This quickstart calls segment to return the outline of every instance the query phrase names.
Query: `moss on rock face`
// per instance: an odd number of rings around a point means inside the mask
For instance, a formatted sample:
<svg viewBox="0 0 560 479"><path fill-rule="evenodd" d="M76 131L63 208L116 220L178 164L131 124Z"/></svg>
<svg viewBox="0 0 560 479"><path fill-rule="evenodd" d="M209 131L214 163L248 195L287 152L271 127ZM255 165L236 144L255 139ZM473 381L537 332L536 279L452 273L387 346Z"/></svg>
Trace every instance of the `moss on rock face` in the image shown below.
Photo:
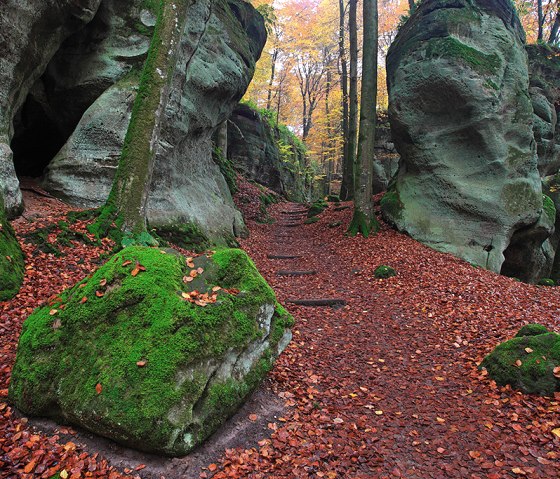
<svg viewBox="0 0 560 479"><path fill-rule="evenodd" d="M551 396L560 389L560 379L554 375L554 369L560 365L560 335L549 331L543 326L536 324L524 326L514 338L499 345L483 360L480 366L488 371L490 377L502 386L509 385L526 393Z"/></svg>
<svg viewBox="0 0 560 479"><path fill-rule="evenodd" d="M36 310L24 323L9 391L10 400L26 414L51 417L77 425L131 447L151 452L173 455L185 454L214 432L241 404L248 393L257 386L289 339L289 329L294 320L278 304L272 291L243 250L218 250L214 255L194 258L194 269L175 251L156 248L132 247L122 250L91 276L60 295L60 303ZM205 293L216 296L215 302L194 304L190 301ZM189 282L191 271L199 268L205 270ZM211 289L217 286L224 288L216 292Z"/></svg>
<svg viewBox="0 0 560 479"><path fill-rule="evenodd" d="M6 216L2 197L0 195L0 301L4 301L10 299L17 294L23 281L24 271L24 258L12 228Z"/></svg>

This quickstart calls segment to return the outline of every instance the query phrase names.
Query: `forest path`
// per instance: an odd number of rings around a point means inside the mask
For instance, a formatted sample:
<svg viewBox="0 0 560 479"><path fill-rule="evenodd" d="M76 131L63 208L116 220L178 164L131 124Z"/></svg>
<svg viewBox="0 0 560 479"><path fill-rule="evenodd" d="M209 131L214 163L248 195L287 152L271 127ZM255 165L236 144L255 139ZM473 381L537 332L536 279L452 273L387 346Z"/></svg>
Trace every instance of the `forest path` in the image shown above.
<svg viewBox="0 0 560 479"><path fill-rule="evenodd" d="M558 441L549 431L559 425L558 401L521 395L495 386L475 366L494 344L514 334L504 331L532 321L543 321L544 290L477 269L451 256L438 253L384 226L380 234L369 239L345 237L344 232L352 211L329 208L317 224L304 224L304 213L300 205L284 204L274 207L275 224L257 226L243 245L296 320L293 342L279 360L273 374L274 388L290 407L289 414L273 427L277 431L239 464L229 458L225 469L215 477L376 478L390 477L423 478L495 478L522 477L555 478L560 476ZM294 300L336 299L346 302L332 307L306 307L290 304ZM377 280L372 272L380 263L392 266L399 272L396 278ZM278 276L278 271L313 271L317 274ZM557 292L554 304L557 312L559 305Z"/></svg>

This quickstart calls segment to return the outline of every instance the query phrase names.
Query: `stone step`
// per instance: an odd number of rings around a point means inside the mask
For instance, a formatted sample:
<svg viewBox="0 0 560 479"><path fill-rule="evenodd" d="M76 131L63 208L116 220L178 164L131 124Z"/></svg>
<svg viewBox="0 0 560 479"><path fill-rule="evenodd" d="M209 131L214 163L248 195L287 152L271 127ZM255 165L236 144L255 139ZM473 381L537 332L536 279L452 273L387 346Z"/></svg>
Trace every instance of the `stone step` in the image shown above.
<svg viewBox="0 0 560 479"><path fill-rule="evenodd" d="M312 275L316 275L317 271L312 270L302 271L293 271L281 270L283 271L278 271L276 274L279 276L299 276Z"/></svg>
<svg viewBox="0 0 560 479"><path fill-rule="evenodd" d="M284 255L278 254L279 255L270 254L266 257L269 259L287 260L290 259L299 259L303 257L299 255L287 255L289 254Z"/></svg>
<svg viewBox="0 0 560 479"><path fill-rule="evenodd" d="M347 302L343 299L337 298L319 298L317 299L289 299L285 302L292 304L301 306L312 307L340 307L344 306Z"/></svg>

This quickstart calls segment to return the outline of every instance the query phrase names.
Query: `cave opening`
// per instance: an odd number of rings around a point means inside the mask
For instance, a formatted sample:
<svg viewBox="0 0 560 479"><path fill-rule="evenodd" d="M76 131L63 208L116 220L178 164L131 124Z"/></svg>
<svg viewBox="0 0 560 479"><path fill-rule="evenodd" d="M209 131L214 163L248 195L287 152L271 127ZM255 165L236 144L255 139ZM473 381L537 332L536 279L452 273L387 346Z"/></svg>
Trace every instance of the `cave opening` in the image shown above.
<svg viewBox="0 0 560 479"><path fill-rule="evenodd" d="M34 94L30 93L14 120L14 134L11 145L16 173L19 178L25 177L40 178L46 168L68 139L69 133L61 131L47 111L47 107Z"/></svg>

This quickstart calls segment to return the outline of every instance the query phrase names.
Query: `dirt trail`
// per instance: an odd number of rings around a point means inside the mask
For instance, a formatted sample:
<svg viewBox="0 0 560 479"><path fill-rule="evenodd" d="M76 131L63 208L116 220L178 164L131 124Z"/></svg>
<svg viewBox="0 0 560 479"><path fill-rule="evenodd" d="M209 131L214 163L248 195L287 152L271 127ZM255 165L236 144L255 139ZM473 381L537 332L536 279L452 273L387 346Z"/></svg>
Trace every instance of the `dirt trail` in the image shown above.
<svg viewBox="0 0 560 479"><path fill-rule="evenodd" d="M369 239L344 237L344 228L350 218L350 210L335 212L332 207L317 224L303 225L303 216L292 213L302 208L284 204L275 210L276 224L260 227L244 245L279 296L297 319L293 343L276 368L275 377L279 393L294 393L292 412L270 443L282 464L260 456L250 477L317 477L496 478L519 477L560 478L559 443L549 431L559 425L557 400L530 397L497 388L475 366L492 345L508 336L507 329L534 321L547 321L542 312L545 303L555 307L547 312L558 315L558 293L519 283L473 267L451 256L437 253L385 227L380 234ZM291 299L343 298L347 304L343 308L303 307L288 304ZM391 264L399 273L395 279L375 280L372 270L380 264ZM278 270L315 271L314 275L278 276ZM516 309L521 301L528 301L539 313ZM299 256L291 259L273 259L278 256ZM278 441L286 430L288 440Z"/></svg>

